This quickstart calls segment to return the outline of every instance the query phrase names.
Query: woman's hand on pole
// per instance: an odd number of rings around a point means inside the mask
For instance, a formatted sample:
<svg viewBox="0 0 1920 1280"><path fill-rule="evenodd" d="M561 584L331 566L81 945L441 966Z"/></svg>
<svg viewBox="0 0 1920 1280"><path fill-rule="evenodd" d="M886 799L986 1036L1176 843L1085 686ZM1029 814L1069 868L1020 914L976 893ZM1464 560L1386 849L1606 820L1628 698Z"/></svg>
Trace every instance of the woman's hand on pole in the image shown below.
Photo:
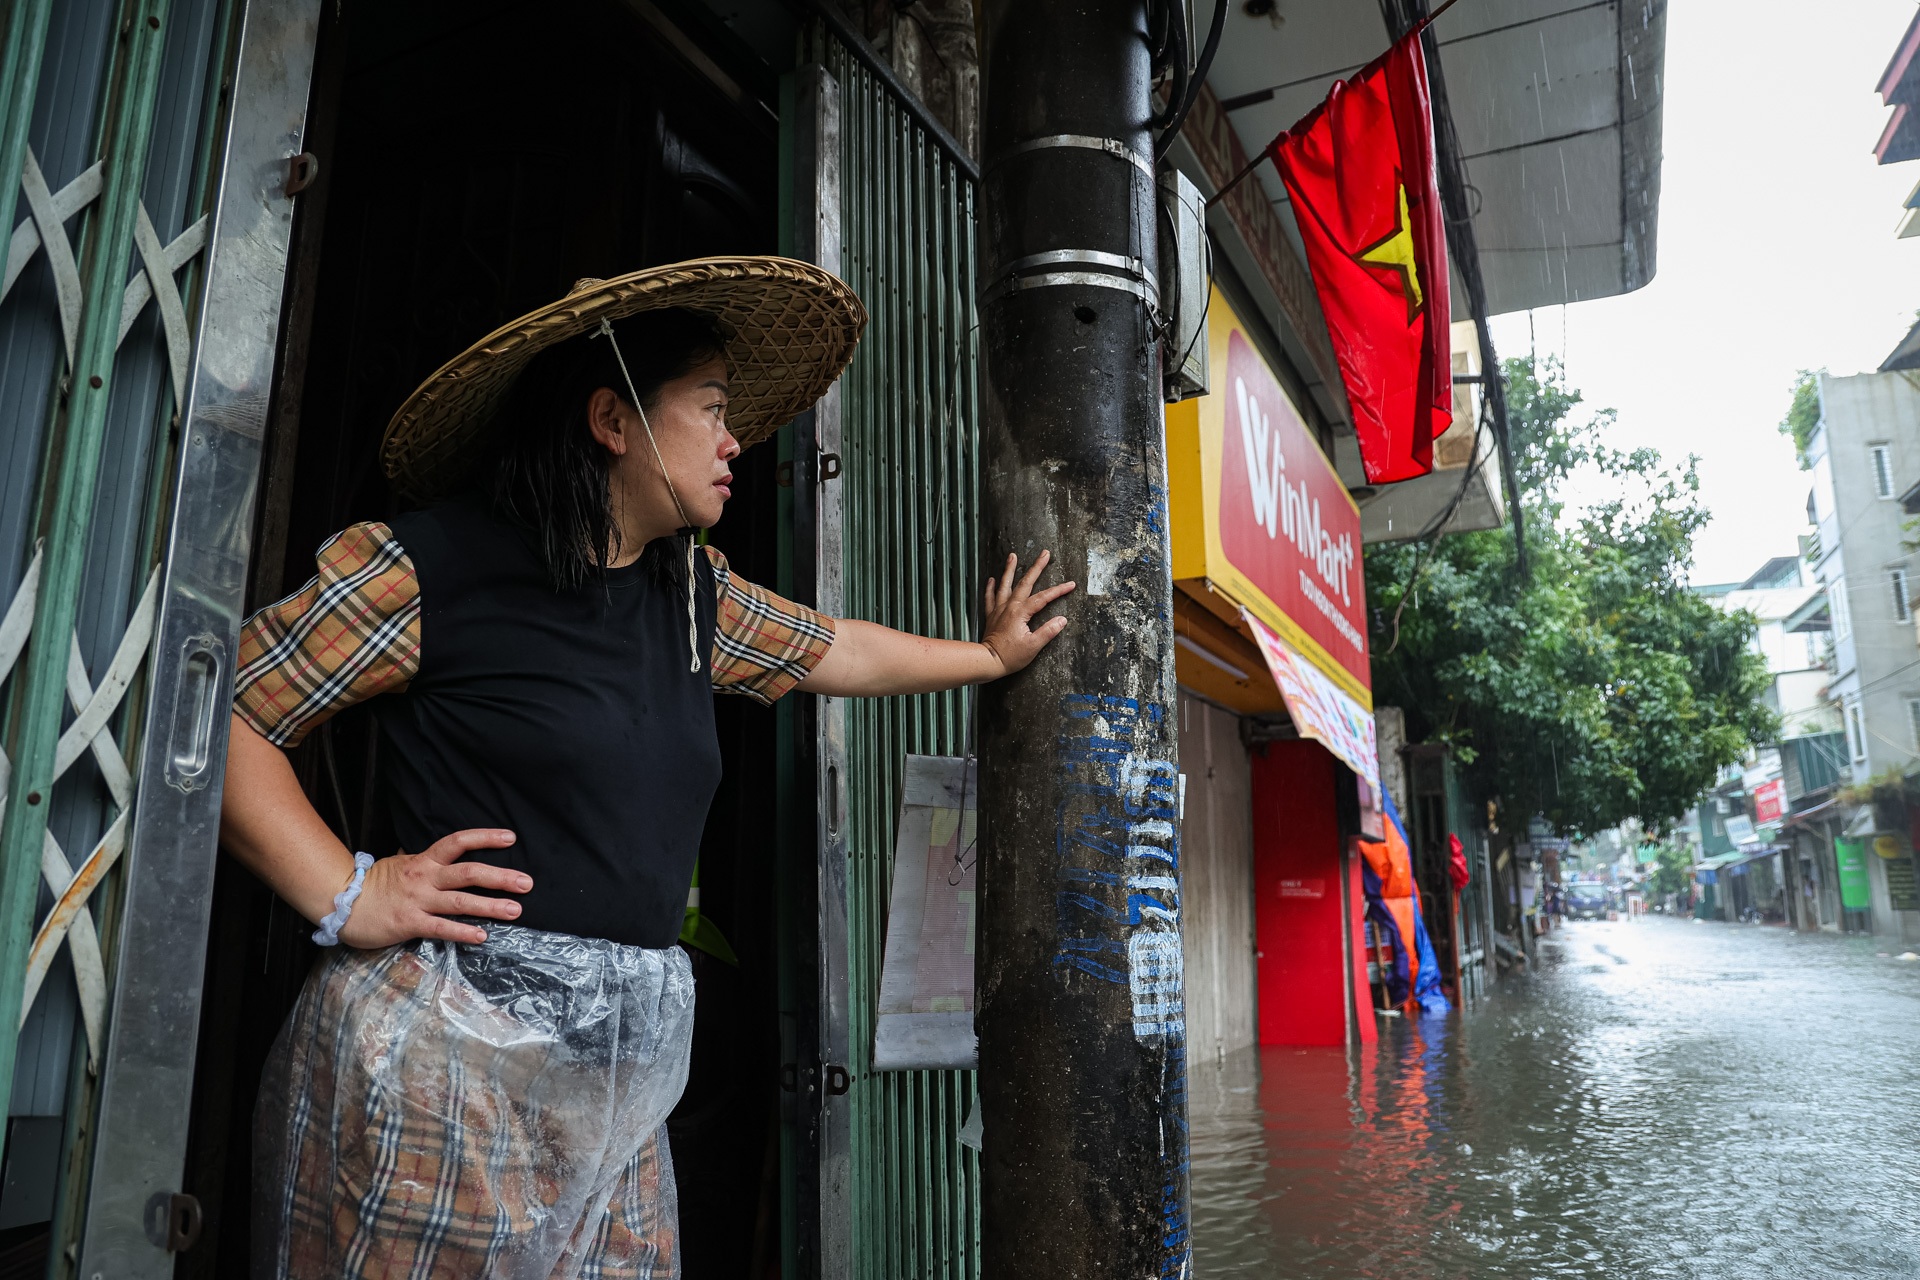
<svg viewBox="0 0 1920 1280"><path fill-rule="evenodd" d="M1075 589L1069 581L1035 592L1034 586L1051 557L1043 551L1023 576L1015 556L1009 556L1002 576L987 581L984 600L984 634L980 642L921 637L862 620L836 619L833 646L798 687L812 693L844 697L883 696L931 692L990 681L1025 668L1066 626L1066 618L1057 617L1032 625L1036 614Z"/></svg>
<svg viewBox="0 0 1920 1280"><path fill-rule="evenodd" d="M1050 560L1050 551L1042 550L1025 574L1018 577L1018 556L1009 553L1001 578L986 580L983 601L983 644L1000 664L999 676L1023 670L1068 625L1066 617L1056 616L1033 627L1034 616L1075 589L1075 583L1067 581L1036 592L1033 588Z"/></svg>
<svg viewBox="0 0 1920 1280"><path fill-rule="evenodd" d="M470 829L449 834L418 855L399 853L376 861L367 876L364 889L340 935L342 944L363 949L380 948L424 937L464 943L485 942L483 927L449 917L472 917L510 922L522 913L516 900L463 892L474 888L521 894L531 889L532 881L524 873L479 862L458 861L475 850L504 848L514 844L514 832L496 829Z"/></svg>

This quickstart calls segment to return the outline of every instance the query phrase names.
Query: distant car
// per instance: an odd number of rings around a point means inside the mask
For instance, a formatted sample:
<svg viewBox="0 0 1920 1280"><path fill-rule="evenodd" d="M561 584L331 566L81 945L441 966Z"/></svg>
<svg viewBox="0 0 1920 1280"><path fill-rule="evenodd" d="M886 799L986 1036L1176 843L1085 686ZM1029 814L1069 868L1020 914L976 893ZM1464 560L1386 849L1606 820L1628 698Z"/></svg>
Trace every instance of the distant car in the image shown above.
<svg viewBox="0 0 1920 1280"><path fill-rule="evenodd" d="M1577 885L1567 888L1565 900L1565 915L1568 920L1603 920L1609 917L1610 907L1609 895L1604 887L1599 885Z"/></svg>

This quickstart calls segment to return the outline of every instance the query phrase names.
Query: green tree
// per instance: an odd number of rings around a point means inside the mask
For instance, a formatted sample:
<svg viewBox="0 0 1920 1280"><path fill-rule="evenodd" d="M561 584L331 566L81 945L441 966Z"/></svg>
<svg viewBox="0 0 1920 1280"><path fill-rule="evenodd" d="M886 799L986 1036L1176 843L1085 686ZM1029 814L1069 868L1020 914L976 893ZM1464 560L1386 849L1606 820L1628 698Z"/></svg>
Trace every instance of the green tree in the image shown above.
<svg viewBox="0 0 1920 1280"><path fill-rule="evenodd" d="M1711 784L1718 770L1773 734L1773 716L1758 700L1769 678L1763 661L1749 649L1754 619L1720 611L1685 586L1694 536L1706 521L1692 458L1678 470L1664 469L1656 450L1617 451L1605 442L1611 410L1572 420L1582 397L1567 385L1557 362L1505 361L1512 445L1525 509L1532 574L1524 586L1515 572L1511 535L1506 529L1454 534L1433 543L1377 544L1366 553L1376 699L1405 708L1410 739L1451 743L1478 799L1496 801L1506 822L1517 827L1538 813L1569 837L1591 835L1632 817L1654 833L1664 831ZM1560 492L1576 469L1613 481L1616 495L1570 514Z"/></svg>
<svg viewBox="0 0 1920 1280"><path fill-rule="evenodd" d="M1653 869L1649 877L1649 885L1653 892L1662 896L1685 891L1690 883L1691 854L1684 846L1663 843L1658 849Z"/></svg>
<svg viewBox="0 0 1920 1280"><path fill-rule="evenodd" d="M1791 400L1786 414L1779 425L1779 432L1790 437L1794 444L1797 458L1802 469L1808 468L1806 449L1819 422L1821 411L1818 380L1823 371L1800 370L1791 389Z"/></svg>

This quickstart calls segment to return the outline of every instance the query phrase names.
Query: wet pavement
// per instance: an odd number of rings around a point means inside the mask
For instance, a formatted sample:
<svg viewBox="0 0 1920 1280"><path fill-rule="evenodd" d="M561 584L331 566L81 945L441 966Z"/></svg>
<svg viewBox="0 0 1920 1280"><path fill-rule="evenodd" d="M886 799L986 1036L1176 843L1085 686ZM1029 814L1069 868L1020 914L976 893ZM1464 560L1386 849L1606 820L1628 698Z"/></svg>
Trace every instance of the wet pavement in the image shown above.
<svg viewBox="0 0 1920 1280"><path fill-rule="evenodd" d="M1265 1048L1192 1075L1194 1245L1197 1277L1359 1278L1546 1277L1920 1277L1920 961L1901 961L1886 940L1795 934L1781 928L1653 919L1569 925L1542 942L1538 974L1505 984L1469 1015L1385 1024L1380 1043L1359 1052Z"/></svg>

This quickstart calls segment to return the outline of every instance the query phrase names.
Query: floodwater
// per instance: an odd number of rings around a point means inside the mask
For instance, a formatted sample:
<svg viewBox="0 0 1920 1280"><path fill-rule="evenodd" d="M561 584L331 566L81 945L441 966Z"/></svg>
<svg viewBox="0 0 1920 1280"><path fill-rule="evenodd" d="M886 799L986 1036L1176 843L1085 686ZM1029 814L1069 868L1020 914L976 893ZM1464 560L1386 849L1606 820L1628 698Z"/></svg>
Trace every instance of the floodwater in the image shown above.
<svg viewBox="0 0 1920 1280"><path fill-rule="evenodd" d="M1386 1023L1379 1044L1359 1051L1264 1048L1191 1076L1195 1274L1205 1280L1231 1276L1342 1280L1565 1276L1753 1280L1770 1277L1920 1277L1920 960L1901 960L1899 943L1655 917L1635 922L1569 924L1541 943L1538 973L1505 983L1469 1015Z"/></svg>

